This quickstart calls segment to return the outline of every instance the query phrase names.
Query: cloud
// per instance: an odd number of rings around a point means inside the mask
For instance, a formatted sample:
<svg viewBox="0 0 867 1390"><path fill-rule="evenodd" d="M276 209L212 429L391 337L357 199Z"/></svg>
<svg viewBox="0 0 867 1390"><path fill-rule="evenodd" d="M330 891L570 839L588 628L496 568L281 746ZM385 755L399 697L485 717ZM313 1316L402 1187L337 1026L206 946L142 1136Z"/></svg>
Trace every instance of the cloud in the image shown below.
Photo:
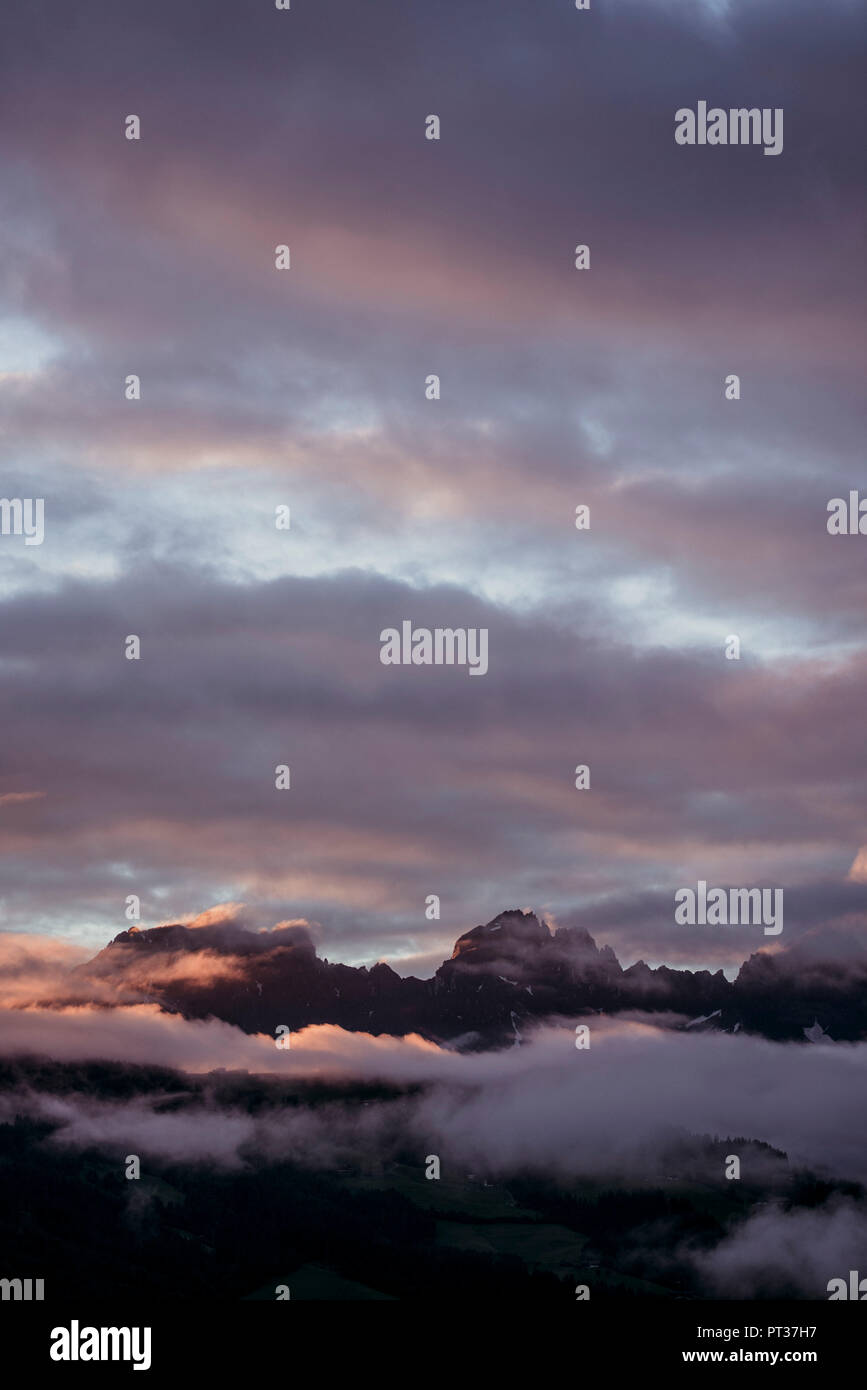
<svg viewBox="0 0 867 1390"><path fill-rule="evenodd" d="M0 936L0 1000L4 1008L13 1007L16 1003L29 1004L42 1000L48 1000L62 991L64 997L68 997L68 973L90 956L88 948L65 941L24 933L2 932ZM85 997L92 998L92 991L85 991Z"/></svg>
<svg viewBox="0 0 867 1390"><path fill-rule="evenodd" d="M817 1208L786 1210L774 1203L753 1214L711 1250L684 1252L717 1297L744 1299L767 1296L769 1291L779 1297L784 1288L794 1297L827 1298L827 1284L833 1277L848 1280L849 1270L863 1268L864 1252L867 1247L867 1206L862 1202L834 1197Z"/></svg>
<svg viewBox="0 0 867 1390"><path fill-rule="evenodd" d="M583 921L613 943L659 959L689 959L695 943L675 930L671 905L675 888L700 877L744 884L771 873L790 891L803 879L827 878L858 818L861 794L842 731L860 727L861 657L833 667L806 662L773 671L748 663L733 677L718 654L637 653L626 643L513 612L451 586L425 590L359 573L240 586L180 568L157 577L145 569L113 583L65 584L62 596L24 595L6 604L7 691L18 707L7 776L53 778L57 795L6 808L6 911L12 926L33 925L33 877L48 857L38 900L46 922L82 903L110 929L130 891L140 894L146 921L197 917L218 882L274 918L319 920L329 949L348 936L354 957L432 952L446 954L457 934L511 898L568 914L578 892L588 904ZM380 665L378 633L408 611L418 623L489 627L492 666L484 681L458 683L451 668L399 671ZM749 930L735 929L705 943L719 963L738 964L755 944ZM580 798L573 788L574 747L593 750L593 790ZM423 900L443 882L447 914L440 929L425 922ZM119 657L124 633L141 627L145 654L139 669ZM825 884L803 925L787 904L787 932L809 924L833 901ZM635 909L648 882L667 882L645 922ZM293 790L282 796L273 790L274 767L285 761L292 766ZM94 722L93 711L123 706L124 721ZM759 750L750 729L776 729ZM58 659L65 664L62 691L52 677ZM401 947L389 949L382 922ZM101 854L84 853L96 836ZM864 889L849 885L853 905ZM761 786L752 778L761 757Z"/></svg>
<svg viewBox="0 0 867 1390"><path fill-rule="evenodd" d="M803 1047L742 1036L671 1033L638 1016L620 1020L591 1019L591 1048L576 1050L574 1028L550 1025L526 1031L523 1047L479 1055L446 1050L411 1034L405 1038L349 1033L329 1024L292 1033L290 1049L278 1049L272 1037L246 1035L217 1020L188 1021L147 1004L120 1009L81 1006L61 1009L4 1010L0 1015L0 1045L5 1055L39 1055L73 1062L106 1057L118 1062L168 1067L199 1076L220 1067L299 1082L381 1082L422 1089L408 1108L400 1110L400 1126L426 1152L439 1152L469 1169L501 1176L525 1170L565 1177L650 1177L662 1173L674 1131L754 1139L784 1150L792 1161L840 1178L867 1182L867 1070L867 1044ZM387 1107L380 1119L390 1133Z"/></svg>
<svg viewBox="0 0 867 1390"><path fill-rule="evenodd" d="M690 4L621 3L600 20L560 7L380 3L372 16L349 0L291 15L230 0L153 1L144 20L105 0L86 0L46 45L40 7L12 6L0 18L3 265L0 376L10 495L45 495L45 545L0 547L4 693L14 711L2 781L4 912L14 929L114 934L129 891L141 896L147 921L184 920L221 898L245 898L264 919L321 921L328 946L359 960L386 954L430 961L507 900L598 914L621 951L678 961L692 948L660 913L645 923L631 909L700 876L747 883L759 872L832 894L864 838L862 780L856 763L865 670L859 542L828 537L825 506L862 476L863 346L856 296L862 250L858 86L864 28L849 3L731 1L722 17ZM377 663L377 631L401 618L490 627L492 669L483 681L455 683L450 672L385 672ZM785 107L786 153L774 161L751 149L684 150L673 143L673 111L690 96ZM704 943L709 963L736 966L751 944L732 932ZM578 800L569 771L581 757L593 762L593 792ZM298 791L277 801L272 768L288 759ZM743 661L723 663L720 646L729 630L742 634ZM273 270L273 247L289 238L294 263L287 276ZM122 138L129 103L141 106L142 141ZM423 140L430 103L441 108L443 140ZM441 928L422 915L428 893L443 892ZM141 663L120 658L125 634L143 636ZM579 536L572 522L578 502L592 506L592 530ZM572 268L578 238L592 245L591 273ZM126 371L143 379L141 403L122 399ZM291 502L292 532L276 533L273 508ZM726 403L721 382L736 368L743 399ZM441 374L442 400L425 400L424 379Z"/></svg>
<svg viewBox="0 0 867 1390"><path fill-rule="evenodd" d="M850 881L861 884L867 884L867 846L862 846L859 850L854 859L847 876Z"/></svg>

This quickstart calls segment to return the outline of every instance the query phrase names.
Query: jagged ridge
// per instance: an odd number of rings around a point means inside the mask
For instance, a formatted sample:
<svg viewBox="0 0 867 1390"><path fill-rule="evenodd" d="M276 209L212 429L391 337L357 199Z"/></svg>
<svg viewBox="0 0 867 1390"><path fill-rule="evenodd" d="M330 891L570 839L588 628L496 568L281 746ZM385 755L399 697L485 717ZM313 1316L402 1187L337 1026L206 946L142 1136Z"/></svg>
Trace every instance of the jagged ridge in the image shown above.
<svg viewBox="0 0 867 1390"><path fill-rule="evenodd" d="M552 933L532 912L511 909L463 934L431 980L402 978L387 964L356 968L320 958L304 927L291 927L259 934L221 925L190 928L179 924L122 933L76 974L135 988L164 1007L192 1017L216 1016L249 1032L273 1033L278 1022L295 1029L320 1022L355 1030L402 1035L413 1031L440 1042L463 1037L468 1045L487 1046L515 1038L515 1022L590 1011L619 1012L636 1009L699 1016L696 1026L758 1032L770 1037L802 1040L817 1018L833 1039L859 1039L867 1032L862 985L849 971L804 969L799 980L797 952L752 956L732 983L721 972L651 968L641 960L624 970L610 946L599 948L587 930L563 927ZM202 972L169 979L185 953L201 953Z"/></svg>

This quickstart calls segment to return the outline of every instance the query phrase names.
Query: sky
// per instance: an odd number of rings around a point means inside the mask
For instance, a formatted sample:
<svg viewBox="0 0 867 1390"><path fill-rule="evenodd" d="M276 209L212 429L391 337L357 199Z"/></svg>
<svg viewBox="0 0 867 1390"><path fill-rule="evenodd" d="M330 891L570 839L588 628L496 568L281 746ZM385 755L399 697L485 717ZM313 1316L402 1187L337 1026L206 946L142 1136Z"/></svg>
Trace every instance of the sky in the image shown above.
<svg viewBox="0 0 867 1390"><path fill-rule="evenodd" d="M759 928L678 928L673 894L696 883L785 889L784 946L806 931L867 928L865 537L827 534L828 500L867 486L864 462L864 10L848 0L599 1L580 13L566 1L294 0L288 12L251 0L11 1L0 16L0 447L3 497L45 499L44 543L0 535L0 930L52 935L94 951L124 927L127 895L140 896L143 926L195 918L222 903L240 903L251 928L304 919L328 958L430 974L461 933L508 907L533 907L553 925L582 924L622 959L731 968L768 942ZM418 626L488 628L490 669L382 666L379 633L408 619ZM699 102L784 110L784 149L678 146L674 112ZM124 399L129 373L141 376L141 401ZM591 767L590 790L575 790L576 765ZM575 245L590 246L590 269L575 270ZM141 637L141 660L124 658L127 635ZM291 789L276 790L274 768L291 767ZM140 117L141 140L124 138L129 113ZM427 895L440 896L441 919L425 919ZM725 399L728 374L740 376L741 399ZM440 140L424 138L428 115L440 116ZM428 375L440 376L441 399L425 399ZM274 268L280 244L291 247L291 269ZM590 529L575 529L576 506L590 507ZM291 507L291 528L275 528L276 507ZM729 635L740 637L740 660L724 657Z"/></svg>

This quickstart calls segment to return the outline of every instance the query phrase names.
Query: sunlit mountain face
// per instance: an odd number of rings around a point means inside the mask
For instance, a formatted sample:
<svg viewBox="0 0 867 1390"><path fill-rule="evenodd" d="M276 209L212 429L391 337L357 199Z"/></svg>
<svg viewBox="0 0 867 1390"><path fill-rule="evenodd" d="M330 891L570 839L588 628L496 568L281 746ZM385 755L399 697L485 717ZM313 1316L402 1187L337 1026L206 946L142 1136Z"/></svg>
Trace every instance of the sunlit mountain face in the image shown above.
<svg viewBox="0 0 867 1390"><path fill-rule="evenodd" d="M829 1281L867 1270L865 1136L867 875L863 242L863 19L847 0L628 0L571 4L203 0L83 0L74 7L10 4L0 15L0 692L0 1160L17 1206L0 1212L0 1245L23 1275L148 1297L388 1299L476 1296L552 1299L826 1299Z"/></svg>

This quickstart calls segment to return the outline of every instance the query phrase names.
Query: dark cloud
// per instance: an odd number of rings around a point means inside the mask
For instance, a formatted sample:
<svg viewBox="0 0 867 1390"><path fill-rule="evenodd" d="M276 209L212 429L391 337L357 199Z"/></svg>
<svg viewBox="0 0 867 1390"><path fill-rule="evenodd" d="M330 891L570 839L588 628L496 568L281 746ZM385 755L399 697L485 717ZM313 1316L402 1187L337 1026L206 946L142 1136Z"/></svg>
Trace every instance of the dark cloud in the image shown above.
<svg viewBox="0 0 867 1390"><path fill-rule="evenodd" d="M37 864L45 911L75 901L120 924L128 892L140 895L146 921L202 911L217 880L246 902L274 904L279 918L316 918L358 950L362 925L395 913L397 933L449 947L477 903L481 920L512 898L565 913L579 890L588 898L581 922L627 948L688 960L695 944L673 925L673 892L696 879L746 886L778 879L787 889L790 930L864 910L864 885L841 882L860 845L851 838L864 797L852 750L861 718L861 659L830 668L818 663L771 670L746 661L734 672L719 654L698 658L663 650L644 652L492 605L454 587L418 589L362 573L241 585L177 564L161 571L140 570L110 583L66 583L57 593L18 596L5 604L6 693L16 706L16 743L7 750L3 792L20 798L2 806L10 864L5 893L14 920L25 921ZM490 670L481 681L461 668L389 668L379 662L379 632L408 616L417 624L489 627ZM801 854L818 846L838 860L840 880L803 886ZM741 960L754 945L750 928L704 943L716 959ZM423 926L425 897L443 896L443 927ZM574 767L586 759L593 769L590 793L574 791ZM142 639L142 660L124 660L124 638L133 631ZM274 769L291 766L291 791L275 790ZM667 883L649 895L642 877L649 871ZM346 909L367 915L349 928ZM751 775L761 758L761 786Z"/></svg>

